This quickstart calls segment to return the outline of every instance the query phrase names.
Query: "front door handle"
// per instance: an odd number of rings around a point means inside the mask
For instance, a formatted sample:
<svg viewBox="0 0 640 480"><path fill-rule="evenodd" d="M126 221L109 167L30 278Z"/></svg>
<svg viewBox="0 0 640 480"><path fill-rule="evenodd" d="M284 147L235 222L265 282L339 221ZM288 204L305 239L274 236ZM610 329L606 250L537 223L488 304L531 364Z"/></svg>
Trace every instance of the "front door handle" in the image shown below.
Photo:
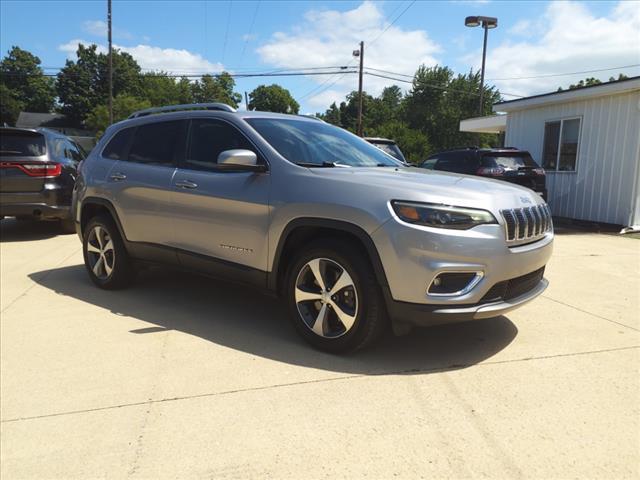
<svg viewBox="0 0 640 480"><path fill-rule="evenodd" d="M113 174L110 177L111 180L116 181L121 181L126 179L127 178L126 175L118 172Z"/></svg>
<svg viewBox="0 0 640 480"><path fill-rule="evenodd" d="M189 180L183 180L175 183L176 187L186 189L195 189L199 186L197 184Z"/></svg>

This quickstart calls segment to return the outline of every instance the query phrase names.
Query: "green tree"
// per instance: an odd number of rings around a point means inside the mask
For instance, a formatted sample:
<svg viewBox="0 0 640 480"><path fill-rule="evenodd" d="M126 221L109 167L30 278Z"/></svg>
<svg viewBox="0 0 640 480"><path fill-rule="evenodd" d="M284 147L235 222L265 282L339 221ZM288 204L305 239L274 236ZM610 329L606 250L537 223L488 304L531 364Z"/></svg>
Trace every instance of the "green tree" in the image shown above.
<svg viewBox="0 0 640 480"><path fill-rule="evenodd" d="M39 58L31 53L14 45L0 63L0 84L2 88L2 117L11 120L14 116L11 112L17 109L33 112L50 112L54 106L55 93L52 79L45 76L40 66L41 62Z"/></svg>
<svg viewBox="0 0 640 480"><path fill-rule="evenodd" d="M56 88L60 105L60 111L69 117L72 122L79 126L83 124L95 105L108 104L108 56L102 53L98 53L96 45L85 46L79 43L77 53L77 60L67 60L65 66L59 73L57 77ZM114 98L121 95L138 96L142 94L140 67L130 54L114 49L113 54L113 92Z"/></svg>
<svg viewBox="0 0 640 480"><path fill-rule="evenodd" d="M157 72L155 73L144 73L141 77L141 92L140 97L149 101L152 106L161 106L182 103L182 93L180 85L176 82L174 78L170 77L164 72Z"/></svg>
<svg viewBox="0 0 640 480"><path fill-rule="evenodd" d="M126 119L129 115L135 111L149 108L153 105L148 100L126 95L122 95L114 98L113 103L113 110L114 122ZM105 130L109 125L109 113L107 105L97 105L87 116L86 123L88 127L96 131L98 138L103 134Z"/></svg>
<svg viewBox="0 0 640 480"><path fill-rule="evenodd" d="M24 104L17 98L17 93L9 88L4 84L0 83L0 125L6 124L11 126L15 125L20 112L23 110Z"/></svg>
<svg viewBox="0 0 640 480"><path fill-rule="evenodd" d="M436 66L428 68L421 65L416 72L411 89L405 97L403 107L403 117L410 128L425 133L435 151L463 145L481 144L482 147L498 143L498 135L486 134L479 135L459 131L459 122L463 119L478 116L478 99L480 84L480 73L472 71L465 75L456 75L447 67ZM500 100L500 93L492 86L484 85L483 114L489 114L493 104Z"/></svg>
<svg viewBox="0 0 640 480"><path fill-rule="evenodd" d="M218 76L207 75L203 75L200 80L192 84L192 91L193 101L196 103L221 102L236 108L243 97L240 94L234 91L235 83L234 79L227 72L223 72Z"/></svg>
<svg viewBox="0 0 640 480"><path fill-rule="evenodd" d="M590 86L602 84L602 81L594 77L590 77L583 80L581 80L575 84L571 84L568 88L568 90L571 90ZM620 73L617 78L613 77L613 76L609 78L608 82L612 82L629 79L628 76L624 75L625 74ZM558 92L565 90L561 87L558 87Z"/></svg>
<svg viewBox="0 0 640 480"><path fill-rule="evenodd" d="M316 116L333 125L340 126L341 124L341 118L340 111L335 102L333 102L330 106L328 110L323 114L316 114Z"/></svg>
<svg viewBox="0 0 640 480"><path fill-rule="evenodd" d="M393 120L372 131L370 135L380 137L392 139L396 142L407 160L412 163L418 163L424 161L431 152L432 148L426 135L420 131L409 128L406 123L398 120Z"/></svg>
<svg viewBox="0 0 640 480"><path fill-rule="evenodd" d="M275 84L269 86L261 85L248 94L250 100L248 106L250 110L266 111L280 113L297 114L299 111L299 105L287 89Z"/></svg>

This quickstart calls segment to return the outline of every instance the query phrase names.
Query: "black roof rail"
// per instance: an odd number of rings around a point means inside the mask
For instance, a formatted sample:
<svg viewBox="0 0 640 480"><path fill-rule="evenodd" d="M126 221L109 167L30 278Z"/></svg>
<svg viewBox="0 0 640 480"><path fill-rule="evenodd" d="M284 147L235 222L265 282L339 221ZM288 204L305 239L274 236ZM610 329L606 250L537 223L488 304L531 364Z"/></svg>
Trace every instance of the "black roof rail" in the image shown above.
<svg viewBox="0 0 640 480"><path fill-rule="evenodd" d="M233 113L237 111L229 105L222 103L196 103L192 104L184 104L150 108L134 112L127 119L133 119L153 114L171 112L193 110L215 110Z"/></svg>

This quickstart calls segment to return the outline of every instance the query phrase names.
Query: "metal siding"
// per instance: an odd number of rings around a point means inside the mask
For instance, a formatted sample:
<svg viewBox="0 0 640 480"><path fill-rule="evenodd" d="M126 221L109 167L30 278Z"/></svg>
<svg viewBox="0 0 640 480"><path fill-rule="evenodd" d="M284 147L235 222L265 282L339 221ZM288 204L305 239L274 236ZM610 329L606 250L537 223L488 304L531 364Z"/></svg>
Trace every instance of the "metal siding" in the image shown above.
<svg viewBox="0 0 640 480"><path fill-rule="evenodd" d="M577 172L573 173L547 172L547 181L550 207L555 215L579 219L627 225L631 220L636 202L635 182L639 171L638 149L640 145L640 90L621 94L510 112L507 121L506 144L527 150L541 164L545 122L570 117L582 117L578 151Z"/></svg>

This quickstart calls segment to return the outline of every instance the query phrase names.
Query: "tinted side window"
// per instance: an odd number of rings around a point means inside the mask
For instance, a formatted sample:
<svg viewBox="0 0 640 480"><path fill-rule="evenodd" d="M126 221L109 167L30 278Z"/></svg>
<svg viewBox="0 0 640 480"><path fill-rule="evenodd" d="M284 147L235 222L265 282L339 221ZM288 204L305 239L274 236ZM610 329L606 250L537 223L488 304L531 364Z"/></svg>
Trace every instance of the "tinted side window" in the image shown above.
<svg viewBox="0 0 640 480"><path fill-rule="evenodd" d="M182 143L185 121L170 121L147 124L138 127L135 132L133 142L129 151L128 157L128 161L140 163L167 166L171 166L175 164L175 160L178 149Z"/></svg>
<svg viewBox="0 0 640 480"><path fill-rule="evenodd" d="M430 158L423 162L421 166L423 168L430 169L434 169L435 166L438 161L438 158Z"/></svg>
<svg viewBox="0 0 640 480"><path fill-rule="evenodd" d="M64 140L62 144L64 149L63 154L64 152L64 157L72 160L79 161L83 159L83 157L80 152L76 144L69 140Z"/></svg>
<svg viewBox="0 0 640 480"><path fill-rule="evenodd" d="M126 150L129 144L135 129L133 128L128 128L123 130L122 130L115 135L107 145L103 151L102 155L103 157L115 160L125 160Z"/></svg>
<svg viewBox="0 0 640 480"><path fill-rule="evenodd" d="M461 155L449 155L440 158L435 167L436 170L439 170L457 173L468 174L472 174L477 170L478 162L474 156L463 154Z"/></svg>
<svg viewBox="0 0 640 480"><path fill-rule="evenodd" d="M227 150L236 149L244 149L255 151L254 147L251 144L235 127L223 121L208 119L194 119L191 124L190 135L184 167L192 169L215 169L217 164L217 160L220 153Z"/></svg>
<svg viewBox="0 0 640 480"><path fill-rule="evenodd" d="M459 163L456 158L449 155L441 156L438 160L434 168L435 170L439 170L453 172L458 172L459 167Z"/></svg>

